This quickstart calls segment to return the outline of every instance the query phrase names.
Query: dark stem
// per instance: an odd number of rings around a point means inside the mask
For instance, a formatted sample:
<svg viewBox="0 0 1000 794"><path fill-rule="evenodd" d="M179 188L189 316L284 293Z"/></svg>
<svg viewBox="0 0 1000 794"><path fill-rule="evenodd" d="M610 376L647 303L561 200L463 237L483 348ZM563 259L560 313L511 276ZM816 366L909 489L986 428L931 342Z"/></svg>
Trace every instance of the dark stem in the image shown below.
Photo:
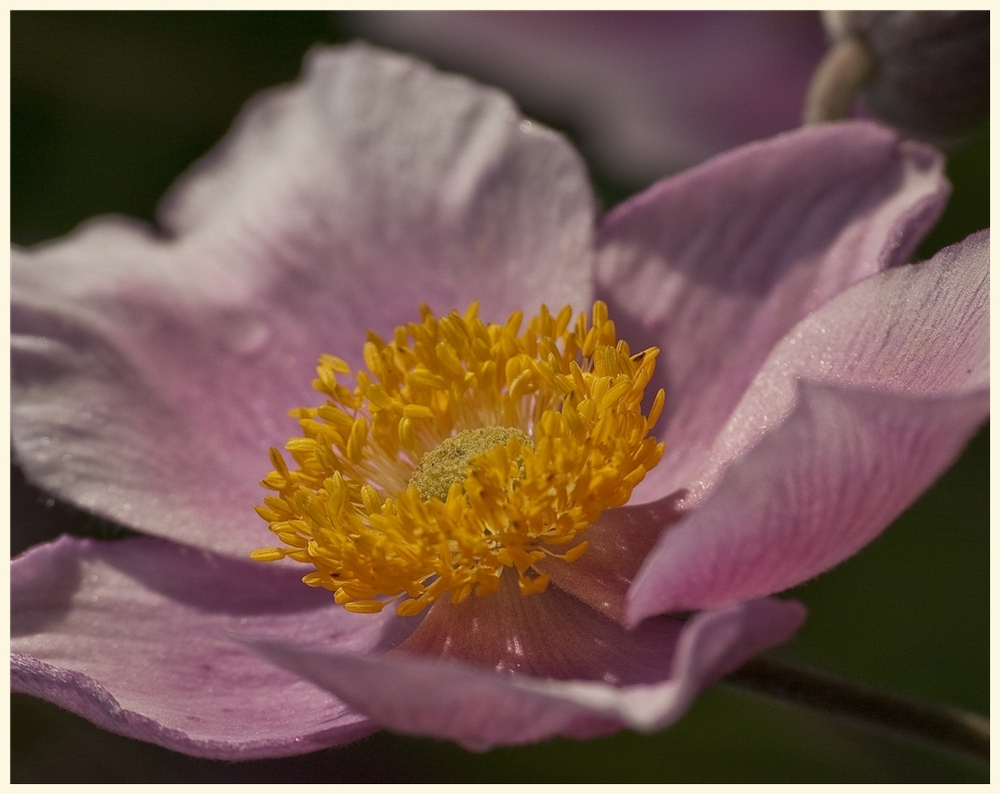
<svg viewBox="0 0 1000 794"><path fill-rule="evenodd" d="M989 762L989 721L978 715L947 707L926 704L880 691L872 687L772 657L764 656L752 660L723 679L725 683L859 721L867 725L888 730L901 736L932 744L940 748L959 752Z"/></svg>

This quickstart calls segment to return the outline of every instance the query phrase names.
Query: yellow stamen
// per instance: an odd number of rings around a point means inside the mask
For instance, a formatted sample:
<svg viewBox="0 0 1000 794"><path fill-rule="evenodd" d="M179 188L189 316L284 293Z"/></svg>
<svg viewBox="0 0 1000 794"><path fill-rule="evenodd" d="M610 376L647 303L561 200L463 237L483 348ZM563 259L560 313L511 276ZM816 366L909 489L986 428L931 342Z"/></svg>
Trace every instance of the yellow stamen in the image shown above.
<svg viewBox="0 0 1000 794"><path fill-rule="evenodd" d="M550 555L573 563L588 547L579 535L607 508L625 505L633 489L662 456L664 446L648 435L664 403L660 389L648 418L641 413L643 393L653 374L657 348L632 355L626 342L617 340L604 303L596 302L591 325L582 312L571 327L572 311L568 306L553 317L545 305L520 334L523 315L516 311L504 325L482 323L475 302L463 315L453 312L439 320L423 305L420 322L397 327L389 344L370 331L362 352L368 371L358 371L353 390L340 382L351 370L341 358L322 355L313 386L328 398L324 406L295 410L303 435L285 446L296 466L288 467L278 450L270 450L274 470L262 482L273 492L256 511L285 546L257 549L251 558L268 562L285 557L314 565L304 583L332 591L335 602L356 613L376 613L394 599L398 615L414 615L448 592L453 603L497 591L504 569L512 569L525 596L545 590L549 579L536 565Z"/></svg>

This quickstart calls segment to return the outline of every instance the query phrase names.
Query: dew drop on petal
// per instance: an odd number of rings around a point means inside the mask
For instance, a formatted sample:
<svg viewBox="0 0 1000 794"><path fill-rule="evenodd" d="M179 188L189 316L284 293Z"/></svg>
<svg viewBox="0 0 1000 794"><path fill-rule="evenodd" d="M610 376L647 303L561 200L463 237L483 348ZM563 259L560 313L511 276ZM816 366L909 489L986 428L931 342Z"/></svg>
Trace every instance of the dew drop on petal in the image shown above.
<svg viewBox="0 0 1000 794"><path fill-rule="evenodd" d="M257 317L244 313L229 312L221 318L225 344L233 352L240 355L251 355L261 350L266 344L270 338L271 334L269 327Z"/></svg>

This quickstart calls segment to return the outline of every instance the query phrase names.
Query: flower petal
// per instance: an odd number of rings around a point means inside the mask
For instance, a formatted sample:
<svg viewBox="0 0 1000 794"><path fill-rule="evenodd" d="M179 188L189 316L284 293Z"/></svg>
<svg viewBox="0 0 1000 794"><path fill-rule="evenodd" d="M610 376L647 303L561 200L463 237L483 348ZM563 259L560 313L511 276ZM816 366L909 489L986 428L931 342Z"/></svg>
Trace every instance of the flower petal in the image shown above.
<svg viewBox="0 0 1000 794"><path fill-rule="evenodd" d="M889 130L867 121L812 127L739 149L654 187L619 207L604 220L599 237L599 296L606 300L620 333L635 350L654 345L660 348L656 381L649 388L665 387L667 400L656 436L667 445L664 459L633 494L633 503L655 499L684 486L774 345L799 320L851 284L878 271L904 262L940 213L948 193L940 155L933 149L901 139Z"/></svg>
<svg viewBox="0 0 1000 794"><path fill-rule="evenodd" d="M794 405L797 378L855 388L882 391L919 398L951 396L989 388L989 230L985 230L939 252L931 261L886 272L857 285L800 323L772 352L702 462L700 470L686 483L685 507L697 502L714 485L724 468L791 413Z"/></svg>
<svg viewBox="0 0 1000 794"><path fill-rule="evenodd" d="M958 398L910 399L803 383L796 410L788 420L727 470L716 490L684 520L665 533L638 573L627 599L626 622L632 624L660 612L709 607L738 599L779 592L809 579L856 553L882 531L949 466L987 415L989 399L986 390Z"/></svg>
<svg viewBox="0 0 1000 794"><path fill-rule="evenodd" d="M659 682L670 675L671 656L663 650L674 646L684 623L667 617L652 618L631 631L551 584L543 593L521 596L513 571L501 578L500 590L483 597L471 596L458 605L446 600L435 602L417 628L392 652L459 661L490 670L540 678L594 680L619 686Z"/></svg>
<svg viewBox="0 0 1000 794"><path fill-rule="evenodd" d="M690 514L665 533L637 576L628 597L627 619L632 622L663 611L698 608L777 592L806 580L850 556L876 536L944 471L988 414L988 234L980 233L924 264L891 270L859 284L811 316L783 340L730 419L700 476L691 483Z"/></svg>
<svg viewBox="0 0 1000 794"><path fill-rule="evenodd" d="M571 563L555 557L548 557L536 564L537 568L550 576L553 585L574 596L613 620L623 622L626 594L643 562L665 529L684 516L680 504L684 495L682 491L652 503L631 505L604 511L582 536L589 545L581 557Z"/></svg>
<svg viewBox="0 0 1000 794"><path fill-rule="evenodd" d="M225 140L176 184L161 210L162 224L176 234L192 238L220 256L235 246L273 276L318 281L325 291L318 299L304 283L281 285L295 291L295 310L310 306L322 329L332 297L337 308L371 307L355 328L385 331L413 317L416 302L426 301L440 314L480 299L489 318L504 321L510 312L545 301L587 303L590 291L590 251L594 206L585 166L570 144L557 133L522 118L508 96L459 76L439 73L419 61L357 43L343 49L316 48L308 54L301 83L264 93L250 102ZM342 332L342 319L331 330Z"/></svg>
<svg viewBox="0 0 1000 794"><path fill-rule="evenodd" d="M377 657L314 653L275 643L257 643L253 646L272 661L321 686L383 726L404 733L451 739L475 751L495 746L534 742L554 735L587 738L616 730L623 726L650 733L674 722L685 712L698 692L764 649L786 641L797 629L806 615L801 604L768 599L734 605L698 615L686 623L675 646L663 646L660 653L671 660L670 676L657 683L619 687L599 681L560 681L494 672L447 660L441 661L395 653Z"/></svg>
<svg viewBox="0 0 1000 794"><path fill-rule="evenodd" d="M417 53L511 92L527 109L538 108L566 120L597 165L621 180L644 186L654 179L692 165L717 152L798 126L809 78L826 48L818 14L797 12L587 12L562 10L543 12L373 12L357 14L353 21L365 35L405 51ZM748 85L766 86L766 90L747 90Z"/></svg>
<svg viewBox="0 0 1000 794"><path fill-rule="evenodd" d="M508 98L459 77L442 75L412 60L357 45L310 53L303 81L253 99L223 143L177 183L163 208L164 239L139 223L116 218L94 221L63 240L14 254L12 278L13 434L17 453L32 481L75 504L146 532L241 556L266 540L266 527L253 515L271 446L281 447L298 428L286 411L317 400L310 388L318 355L328 351L359 366L366 327L387 334L397 324L417 318L420 301L443 313L481 299L483 316L493 320L538 303L590 305L593 197L580 159L563 138L521 118Z"/></svg>
<svg viewBox="0 0 1000 794"><path fill-rule="evenodd" d="M83 716L102 728L194 755L230 759L294 755L348 741L371 732L372 723L336 699L259 658L231 639L234 634L309 644L315 649L366 652L392 645L400 621L394 616L356 616L333 606L327 593L302 586L296 572L223 558L155 539L135 538L111 543L65 537L15 558L11 567L12 689L47 699Z"/></svg>

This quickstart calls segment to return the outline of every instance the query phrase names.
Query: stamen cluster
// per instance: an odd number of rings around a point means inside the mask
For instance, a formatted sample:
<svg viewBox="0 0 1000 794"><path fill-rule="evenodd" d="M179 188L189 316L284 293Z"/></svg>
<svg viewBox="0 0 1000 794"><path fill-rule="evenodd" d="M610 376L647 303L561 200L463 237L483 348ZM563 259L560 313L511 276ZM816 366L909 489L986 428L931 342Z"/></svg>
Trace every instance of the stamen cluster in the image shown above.
<svg viewBox="0 0 1000 794"><path fill-rule="evenodd" d="M664 394L660 389L647 418L642 412L643 392L652 377L657 351L654 347L633 356L626 342L617 340L604 303L597 302L589 319L566 306L554 317L544 305L522 333L523 314L515 311L504 325L481 322L475 302L463 316L455 312L437 320L427 306L421 306L422 321L398 327L389 343L370 330L363 352L367 371L357 372L353 389L340 382L351 370L343 359L322 355L313 386L328 398L323 406L294 410L304 434L285 445L295 465L289 468L278 450L270 450L274 470L262 482L274 492L257 511L284 546L254 550L252 558L267 561L287 557L316 567L302 581L333 591L335 601L353 612L374 613L393 600L400 615L414 615L447 592L454 603L495 591L506 568L516 572L522 594L544 591L549 578L535 566L548 555L575 561L587 547L578 537L605 509L626 504L634 487L661 458L664 446L648 435L663 408ZM473 449L462 465L439 466L435 461L452 455L433 454L445 444Z"/></svg>

